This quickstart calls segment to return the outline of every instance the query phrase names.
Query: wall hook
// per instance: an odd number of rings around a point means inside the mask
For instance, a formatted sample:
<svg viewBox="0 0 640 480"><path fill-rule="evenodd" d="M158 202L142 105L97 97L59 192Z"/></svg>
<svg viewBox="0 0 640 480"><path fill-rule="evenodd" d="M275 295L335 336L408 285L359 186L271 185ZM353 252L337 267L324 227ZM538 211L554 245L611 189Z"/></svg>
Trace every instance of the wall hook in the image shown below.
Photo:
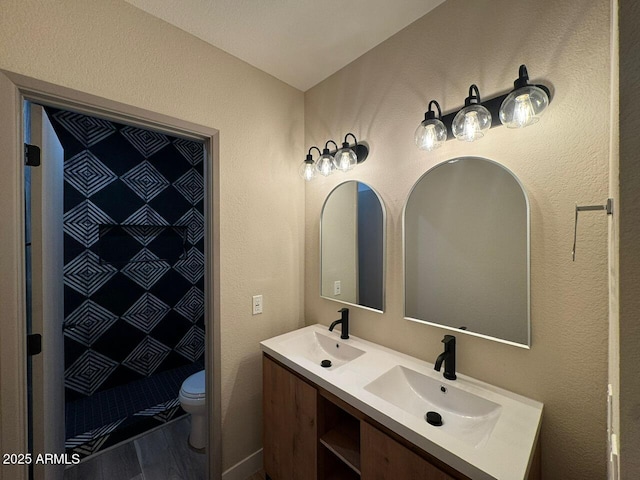
<svg viewBox="0 0 640 480"><path fill-rule="evenodd" d="M575 263L576 251L577 234L578 216L579 212L586 211L605 210L608 216L613 214L613 199L609 198L607 201L606 205L600 205L578 206L576 203L575 210L574 237L572 253L572 258Z"/></svg>

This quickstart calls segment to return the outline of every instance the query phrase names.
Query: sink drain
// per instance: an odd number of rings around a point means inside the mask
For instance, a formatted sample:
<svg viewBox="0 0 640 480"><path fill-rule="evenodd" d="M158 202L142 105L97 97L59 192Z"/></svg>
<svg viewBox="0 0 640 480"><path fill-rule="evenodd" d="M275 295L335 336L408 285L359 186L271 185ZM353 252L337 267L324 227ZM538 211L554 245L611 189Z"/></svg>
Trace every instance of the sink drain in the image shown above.
<svg viewBox="0 0 640 480"><path fill-rule="evenodd" d="M328 368L332 366L332 364L331 360L325 359L326 360L322 360L320 364L323 368Z"/></svg>
<svg viewBox="0 0 640 480"><path fill-rule="evenodd" d="M443 425L441 416L438 412L430 411L426 413L425 418L428 423L434 426L438 427Z"/></svg>

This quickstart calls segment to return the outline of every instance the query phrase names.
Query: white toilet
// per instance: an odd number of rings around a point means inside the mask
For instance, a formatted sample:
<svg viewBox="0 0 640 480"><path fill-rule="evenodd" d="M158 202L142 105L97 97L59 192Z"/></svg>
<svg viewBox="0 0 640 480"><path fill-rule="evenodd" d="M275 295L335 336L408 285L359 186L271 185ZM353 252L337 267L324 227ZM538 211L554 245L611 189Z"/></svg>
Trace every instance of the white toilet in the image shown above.
<svg viewBox="0 0 640 480"><path fill-rule="evenodd" d="M186 412L191 414L191 430L189 438L189 444L196 449L204 449L206 445L207 430L206 425L206 409L205 386L205 370L202 370L190 376L183 382L179 395L179 399L182 407Z"/></svg>

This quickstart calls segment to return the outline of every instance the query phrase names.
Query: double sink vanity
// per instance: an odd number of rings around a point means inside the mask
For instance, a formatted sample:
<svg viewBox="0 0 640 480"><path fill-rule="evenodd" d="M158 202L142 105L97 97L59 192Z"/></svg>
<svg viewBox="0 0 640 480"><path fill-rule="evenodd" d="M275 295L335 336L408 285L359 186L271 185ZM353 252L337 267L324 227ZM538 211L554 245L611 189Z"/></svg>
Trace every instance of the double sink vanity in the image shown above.
<svg viewBox="0 0 640 480"><path fill-rule="evenodd" d="M426 172L410 190L402 213L404 318L450 331L443 340L444 352L431 364L376 344L348 335L348 309L331 326L313 325L262 342L263 361L264 467L271 480L388 479L460 480L465 479L535 480L540 478L539 434L543 404L455 372L455 335L472 335L488 341L498 341L525 350L531 347L529 276L529 202L523 187L514 174L496 162L476 157L464 157L443 162ZM336 186L326 197L320 221L320 297L374 312L384 312L386 267L401 260L385 258L387 214L380 194L362 182L346 181ZM342 323L342 332L333 329Z"/></svg>
<svg viewBox="0 0 640 480"><path fill-rule="evenodd" d="M448 380L429 363L352 336L346 340L341 339L338 331L329 332L325 325L313 325L261 342L263 355L264 457L265 472L274 480L343 478L348 479L497 479L514 480L539 478L537 448L543 404L459 374L454 380ZM430 425L425 418L428 411L438 412L442 419L442 426ZM329 360L332 366L320 366L324 360Z"/></svg>

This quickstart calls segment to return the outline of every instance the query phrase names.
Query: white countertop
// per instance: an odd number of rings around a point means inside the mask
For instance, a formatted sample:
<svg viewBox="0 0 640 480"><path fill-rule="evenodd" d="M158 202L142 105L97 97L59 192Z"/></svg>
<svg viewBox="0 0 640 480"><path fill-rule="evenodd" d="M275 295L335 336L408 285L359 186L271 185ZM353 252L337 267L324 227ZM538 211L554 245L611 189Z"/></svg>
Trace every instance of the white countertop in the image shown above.
<svg viewBox="0 0 640 480"><path fill-rule="evenodd" d="M543 404L538 402L458 373L455 381L445 380L441 373L435 371L432 364L353 336L346 340L340 340L340 331L329 332L326 326L318 324L299 329L261 342L261 350L302 376L330 392L450 466L473 479L514 480L525 479L535 448L542 415ZM427 423L363 388L381 375L398 365L434 378L444 386L449 386L466 391L500 405L500 413L496 423L487 439L479 444L473 445ZM295 339L318 332L362 350L364 354L341 366L328 370L296 352Z"/></svg>

